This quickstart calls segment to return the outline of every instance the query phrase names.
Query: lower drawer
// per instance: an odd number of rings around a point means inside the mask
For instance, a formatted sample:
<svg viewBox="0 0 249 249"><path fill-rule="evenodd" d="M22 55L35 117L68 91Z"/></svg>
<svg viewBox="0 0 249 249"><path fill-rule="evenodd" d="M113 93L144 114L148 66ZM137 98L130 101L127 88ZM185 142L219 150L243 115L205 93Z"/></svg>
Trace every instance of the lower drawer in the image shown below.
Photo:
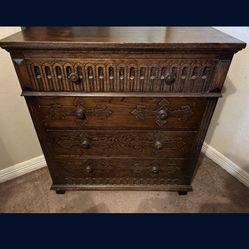
<svg viewBox="0 0 249 249"><path fill-rule="evenodd" d="M54 184L98 184L140 184L144 185L173 184L178 184L183 185L189 183L190 176L188 172L189 171L187 159L136 159L126 158L128 159L114 158L110 159L106 158L104 159L94 159L72 160L55 160L56 173L54 181Z"/></svg>
<svg viewBox="0 0 249 249"><path fill-rule="evenodd" d="M63 130L54 130L50 131L47 131L51 144L52 143L55 156L69 158L101 157L99 156L106 157L116 156L123 157L146 157L159 158L182 157L190 156L189 155L195 142L197 132L191 131L138 131L105 131Z"/></svg>

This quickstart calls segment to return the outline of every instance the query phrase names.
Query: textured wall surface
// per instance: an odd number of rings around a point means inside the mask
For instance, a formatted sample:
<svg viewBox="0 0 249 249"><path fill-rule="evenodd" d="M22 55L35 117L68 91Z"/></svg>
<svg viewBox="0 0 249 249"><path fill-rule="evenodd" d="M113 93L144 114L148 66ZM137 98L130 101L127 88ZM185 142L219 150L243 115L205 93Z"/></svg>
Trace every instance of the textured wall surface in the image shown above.
<svg viewBox="0 0 249 249"><path fill-rule="evenodd" d="M224 87L223 96L218 103L210 126L206 138L206 143L210 145L243 169L249 173L249 44L245 49L235 54L226 79ZM215 27L219 30L235 37L248 43L249 41L249 27Z"/></svg>
<svg viewBox="0 0 249 249"><path fill-rule="evenodd" d="M0 49L0 170L13 165L27 160L42 154L34 128L26 106L24 98L20 96L21 90L9 53L2 49ZM0 27L0 39L1 39L14 33L22 29L19 27Z"/></svg>

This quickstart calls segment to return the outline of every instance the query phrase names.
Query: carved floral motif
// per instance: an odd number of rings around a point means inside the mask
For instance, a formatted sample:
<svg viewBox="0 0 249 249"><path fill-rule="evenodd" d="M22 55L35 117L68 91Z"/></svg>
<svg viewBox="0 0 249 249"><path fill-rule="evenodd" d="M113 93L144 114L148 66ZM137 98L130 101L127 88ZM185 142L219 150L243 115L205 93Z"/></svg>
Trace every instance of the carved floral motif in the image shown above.
<svg viewBox="0 0 249 249"><path fill-rule="evenodd" d="M178 109L173 109L170 105L169 101L165 99L162 99L158 104L159 107L153 110L150 109L145 106L147 105L142 105L140 104L136 106L136 108L131 111L131 115L132 114L138 119L145 119L147 114L151 115L151 114L155 115L155 120L156 124L160 127L164 126L167 122L167 120L170 116L175 117L179 120L186 120L193 115L193 111L192 111L190 106L188 105L182 106ZM161 117L162 112L165 115L163 119Z"/></svg>
<svg viewBox="0 0 249 249"><path fill-rule="evenodd" d="M62 106L56 103L55 104L51 104L49 108L47 113L48 113L46 117L49 119L56 120L60 120L65 119L65 112L64 114Z"/></svg>
<svg viewBox="0 0 249 249"><path fill-rule="evenodd" d="M94 116L101 120L104 120L108 118L112 113L112 111L105 105L97 105L93 107L87 107L80 98L75 98L74 104L75 108L72 112L71 108L70 110L65 106L61 106L60 104L56 103L50 105L47 112L46 118L54 120L62 120L66 118L66 116L70 116L74 115L75 117L77 109L81 108L85 115L84 119L77 118L76 121L78 124L83 125L88 121L89 116Z"/></svg>
<svg viewBox="0 0 249 249"><path fill-rule="evenodd" d="M82 108L83 112L86 114L86 118L83 120L78 119L78 122L82 124L87 122L87 117L92 116L96 116L98 119L103 120L107 119L112 113L112 112L107 106L103 104L104 105L97 105L93 107L86 107L82 99L83 98L75 98L74 103L76 107L76 109L78 108Z"/></svg>

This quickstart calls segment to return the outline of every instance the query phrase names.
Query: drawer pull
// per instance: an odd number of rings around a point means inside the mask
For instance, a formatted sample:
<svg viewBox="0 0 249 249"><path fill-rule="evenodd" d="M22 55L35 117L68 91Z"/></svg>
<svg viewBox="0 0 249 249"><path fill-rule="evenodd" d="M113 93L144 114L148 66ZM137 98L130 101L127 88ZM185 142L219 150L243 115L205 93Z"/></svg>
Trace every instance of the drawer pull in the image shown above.
<svg viewBox="0 0 249 249"><path fill-rule="evenodd" d="M160 149L163 147L162 143L160 141L156 141L154 145L155 148L159 150Z"/></svg>
<svg viewBox="0 0 249 249"><path fill-rule="evenodd" d="M79 83L80 78L78 74L76 73L71 73L68 77L71 82L75 83Z"/></svg>
<svg viewBox="0 0 249 249"><path fill-rule="evenodd" d="M93 170L91 166L87 166L85 169L87 173L91 173Z"/></svg>
<svg viewBox="0 0 249 249"><path fill-rule="evenodd" d="M166 84L173 84L175 82L176 78L176 74L174 73L169 73L165 75L165 80Z"/></svg>
<svg viewBox="0 0 249 249"><path fill-rule="evenodd" d="M86 118L86 116L84 112L84 109L82 108L77 108L76 112L76 116L78 119L82 119L82 120Z"/></svg>
<svg viewBox="0 0 249 249"><path fill-rule="evenodd" d="M160 110L158 113L158 117L162 120L166 120L168 116L167 112L164 110Z"/></svg>
<svg viewBox="0 0 249 249"><path fill-rule="evenodd" d="M159 172L158 168L155 166L152 167L152 172L156 174L157 173Z"/></svg>
<svg viewBox="0 0 249 249"><path fill-rule="evenodd" d="M84 149L89 149L90 148L90 144L88 140L84 140L81 144Z"/></svg>

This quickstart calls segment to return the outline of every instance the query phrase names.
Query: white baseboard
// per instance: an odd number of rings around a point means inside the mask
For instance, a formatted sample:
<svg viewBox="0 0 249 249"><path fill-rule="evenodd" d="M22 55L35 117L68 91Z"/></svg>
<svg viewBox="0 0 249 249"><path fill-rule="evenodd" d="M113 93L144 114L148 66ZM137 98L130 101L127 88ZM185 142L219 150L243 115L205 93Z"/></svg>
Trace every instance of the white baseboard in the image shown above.
<svg viewBox="0 0 249 249"><path fill-rule="evenodd" d="M0 170L0 183L10 180L28 173L46 166L46 162L44 156L42 155L31 159L14 165L9 167L2 170Z"/></svg>
<svg viewBox="0 0 249 249"><path fill-rule="evenodd" d="M205 143L204 143L202 148L202 152L213 161L219 165L229 173L241 182L248 187L249 187L249 174L229 159L209 145ZM10 180L28 173L46 166L46 162L44 156L42 155L31 159L17 164L2 170L0 170L0 183Z"/></svg>
<svg viewBox="0 0 249 249"><path fill-rule="evenodd" d="M242 169L236 164L219 152L208 144L204 143L202 148L202 152L213 161L216 163L224 169L230 174L245 185L245 186L249 187L249 173Z"/></svg>

